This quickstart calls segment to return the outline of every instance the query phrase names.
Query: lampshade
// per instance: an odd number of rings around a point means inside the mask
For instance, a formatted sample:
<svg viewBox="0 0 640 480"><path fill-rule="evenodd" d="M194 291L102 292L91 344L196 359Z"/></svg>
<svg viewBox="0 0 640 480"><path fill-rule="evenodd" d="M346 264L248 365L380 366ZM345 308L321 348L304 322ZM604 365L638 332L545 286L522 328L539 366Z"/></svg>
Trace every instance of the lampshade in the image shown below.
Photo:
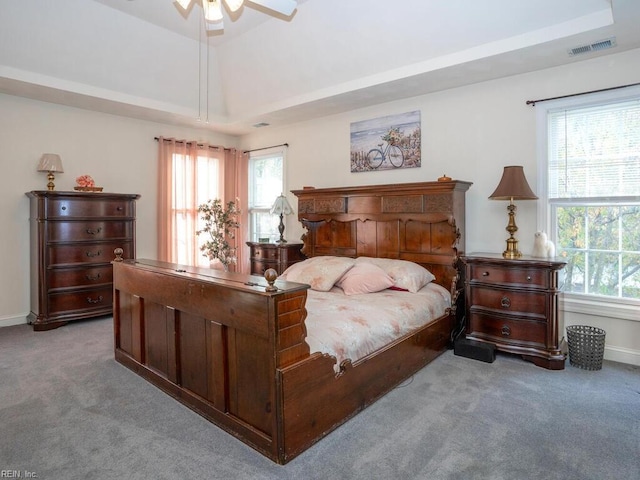
<svg viewBox="0 0 640 480"><path fill-rule="evenodd" d="M538 198L531 189L526 179L522 166L506 166L499 184L495 190L489 198L496 200L534 200Z"/></svg>
<svg viewBox="0 0 640 480"><path fill-rule="evenodd" d="M58 154L44 153L40 159L37 167L37 171L42 172L56 172L63 173L63 168L60 156Z"/></svg>
<svg viewBox="0 0 640 480"><path fill-rule="evenodd" d="M284 215L288 215L293 213L293 210L286 197L282 194L276 198L270 211L271 214Z"/></svg>

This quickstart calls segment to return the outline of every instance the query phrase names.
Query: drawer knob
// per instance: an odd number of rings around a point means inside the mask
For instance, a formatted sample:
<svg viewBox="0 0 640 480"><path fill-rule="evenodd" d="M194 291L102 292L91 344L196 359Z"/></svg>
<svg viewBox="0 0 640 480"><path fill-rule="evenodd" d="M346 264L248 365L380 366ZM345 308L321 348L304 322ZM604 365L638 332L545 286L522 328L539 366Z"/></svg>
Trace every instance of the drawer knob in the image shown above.
<svg viewBox="0 0 640 480"><path fill-rule="evenodd" d="M101 274L99 273L95 275L91 275L89 274L85 275L86 279L90 281L95 281L101 278Z"/></svg>
<svg viewBox="0 0 640 480"><path fill-rule="evenodd" d="M504 308L510 308L511 304L511 302L509 298L505 296L501 298L501 306Z"/></svg>
<svg viewBox="0 0 640 480"><path fill-rule="evenodd" d="M121 206L116 207L116 210L119 211L119 212L124 210L125 209Z"/></svg>
<svg viewBox="0 0 640 480"><path fill-rule="evenodd" d="M501 328L501 333L502 335L507 337L510 336L511 331L509 326L507 325L503 325L502 330Z"/></svg>
<svg viewBox="0 0 640 480"><path fill-rule="evenodd" d="M489 276L489 272L487 271L486 271L482 273L482 276L487 277L485 276Z"/></svg>
<svg viewBox="0 0 640 480"><path fill-rule="evenodd" d="M532 277L531 276L527 276L526 279L529 283L530 282L532 281Z"/></svg>
<svg viewBox="0 0 640 480"><path fill-rule="evenodd" d="M87 302L91 304L97 304L102 302L103 300L103 296L99 296L95 299L90 298L92 297L87 297Z"/></svg>
<svg viewBox="0 0 640 480"><path fill-rule="evenodd" d="M98 252L89 252L91 251L86 252L86 256L91 258L100 256L102 252L101 251L101 250L96 251Z"/></svg>
<svg viewBox="0 0 640 480"><path fill-rule="evenodd" d="M86 233L90 234L91 235L95 235L100 233L102 229L102 227L98 227L97 229L92 229L90 228L86 229Z"/></svg>

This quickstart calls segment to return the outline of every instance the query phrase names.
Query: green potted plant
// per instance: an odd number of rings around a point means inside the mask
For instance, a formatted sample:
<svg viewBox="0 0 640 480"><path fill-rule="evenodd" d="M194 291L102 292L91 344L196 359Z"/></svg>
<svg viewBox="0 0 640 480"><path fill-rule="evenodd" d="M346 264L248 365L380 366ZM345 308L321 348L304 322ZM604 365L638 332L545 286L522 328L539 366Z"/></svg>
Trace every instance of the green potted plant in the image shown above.
<svg viewBox="0 0 640 480"><path fill-rule="evenodd" d="M239 200L227 202L226 207L220 199L212 199L203 204L199 205L198 210L204 223L204 227L196 232L197 235L205 234L209 237L200 248L203 253L210 261L217 260L221 263L225 271L229 271L229 265L237 263L237 259L235 242L229 243L235 239L235 232L239 225L238 217L241 212L238 206Z"/></svg>

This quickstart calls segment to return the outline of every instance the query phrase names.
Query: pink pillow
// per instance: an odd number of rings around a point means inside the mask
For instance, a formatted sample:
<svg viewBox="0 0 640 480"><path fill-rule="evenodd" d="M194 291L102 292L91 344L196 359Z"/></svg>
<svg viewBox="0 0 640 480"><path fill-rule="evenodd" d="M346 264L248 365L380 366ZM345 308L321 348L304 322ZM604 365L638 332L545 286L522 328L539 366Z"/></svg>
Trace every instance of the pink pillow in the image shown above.
<svg viewBox="0 0 640 480"><path fill-rule="evenodd" d="M341 287L346 295L350 295L379 292L393 286L395 282L390 276L386 274L384 270L374 264L366 263L361 263L353 266L353 268L349 269L336 284L339 287Z"/></svg>
<svg viewBox="0 0 640 480"><path fill-rule="evenodd" d="M357 257L356 264L367 263L373 264L383 269L394 281L394 286L399 289L403 289L415 293L436 278L432 273L422 266L410 261L396 259L365 257Z"/></svg>
<svg viewBox="0 0 640 480"><path fill-rule="evenodd" d="M334 285L355 263L355 259L347 257L325 256L319 256L310 258L292 265L285 270L279 278L283 280L294 282L309 284L312 290L323 291L329 291Z"/></svg>

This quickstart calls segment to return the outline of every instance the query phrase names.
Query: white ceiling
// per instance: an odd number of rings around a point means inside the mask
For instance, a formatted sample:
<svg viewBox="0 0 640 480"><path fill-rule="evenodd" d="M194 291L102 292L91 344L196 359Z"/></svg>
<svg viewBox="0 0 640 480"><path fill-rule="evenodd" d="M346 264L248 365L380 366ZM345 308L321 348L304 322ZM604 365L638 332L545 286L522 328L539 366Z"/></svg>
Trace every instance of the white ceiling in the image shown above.
<svg viewBox="0 0 640 480"><path fill-rule="evenodd" d="M236 135L250 133L257 122L282 125L505 76L546 68L640 47L640 0L300 0L291 19L248 4L233 16L225 15L225 31L198 46L202 9L194 5L186 15L170 0L30 0L26 2L0 2L0 92L145 119L205 128ZM580 45L589 44L615 36L616 48L571 57L567 50Z"/></svg>

